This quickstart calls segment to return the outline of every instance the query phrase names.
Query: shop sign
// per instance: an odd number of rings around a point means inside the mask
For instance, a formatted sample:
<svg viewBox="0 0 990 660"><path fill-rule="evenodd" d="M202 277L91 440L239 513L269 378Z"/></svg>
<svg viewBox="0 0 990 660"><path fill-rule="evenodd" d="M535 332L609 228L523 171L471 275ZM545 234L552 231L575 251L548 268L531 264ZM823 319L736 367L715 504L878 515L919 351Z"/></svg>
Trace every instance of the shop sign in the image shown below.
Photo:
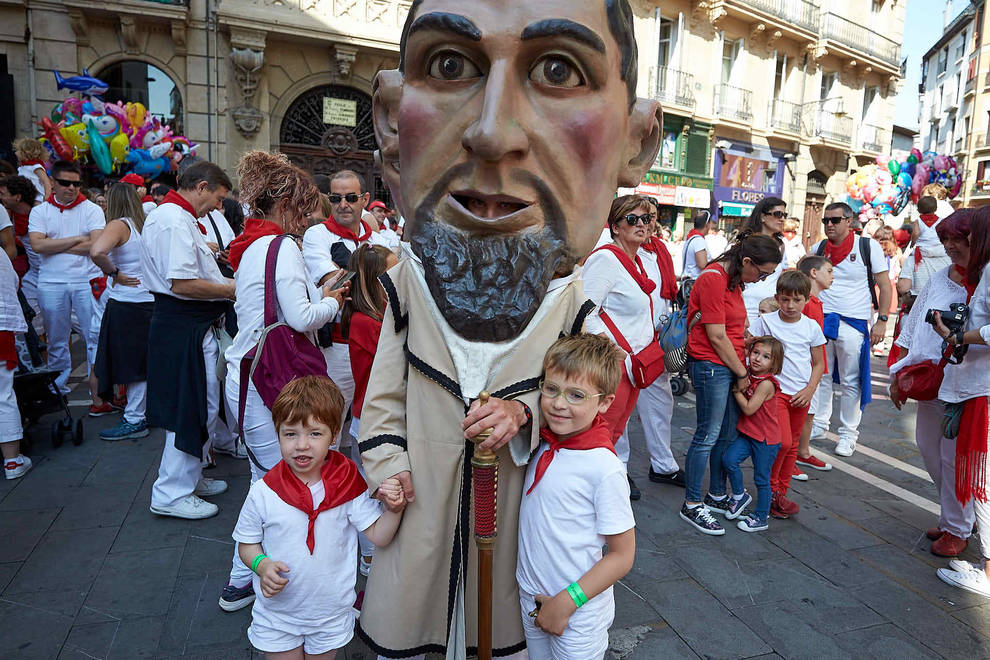
<svg viewBox="0 0 990 660"><path fill-rule="evenodd" d="M660 204L671 205L675 205L676 190L676 186L672 186L643 182L635 190L636 194L648 195L657 199Z"/></svg>
<svg viewBox="0 0 990 660"><path fill-rule="evenodd" d="M693 177L670 172L663 172L651 170L644 174L643 183L648 183L671 186L682 186L687 187L712 189L712 183L711 179L700 177Z"/></svg>
<svg viewBox="0 0 990 660"><path fill-rule="evenodd" d="M357 102L354 100L343 99L330 97L324 97L323 102L323 123L329 125L334 125L352 127L356 127L357 119Z"/></svg>
<svg viewBox="0 0 990 660"><path fill-rule="evenodd" d="M749 217L755 205L741 204L736 204L725 202L721 204L721 213L723 216L742 217Z"/></svg>
<svg viewBox="0 0 990 660"><path fill-rule="evenodd" d="M676 186L674 205L695 208L709 208L711 201L710 191L706 189L681 186Z"/></svg>
<svg viewBox="0 0 990 660"><path fill-rule="evenodd" d="M771 150L736 143L733 148L740 151L726 150L716 157L716 164L714 188L715 197L719 202L730 203L733 207L741 205L754 205L768 196L780 196L782 191L784 164ZM723 209L723 213L727 215L732 213Z"/></svg>

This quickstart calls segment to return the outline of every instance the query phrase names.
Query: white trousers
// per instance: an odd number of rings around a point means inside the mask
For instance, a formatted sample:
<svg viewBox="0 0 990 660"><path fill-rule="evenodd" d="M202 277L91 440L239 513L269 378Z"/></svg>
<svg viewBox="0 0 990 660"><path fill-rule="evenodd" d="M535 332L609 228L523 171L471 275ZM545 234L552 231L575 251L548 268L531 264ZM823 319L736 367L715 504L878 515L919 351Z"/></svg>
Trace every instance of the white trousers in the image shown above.
<svg viewBox="0 0 990 660"><path fill-rule="evenodd" d="M175 432L166 431L164 447L158 477L152 489L152 506L164 507L174 505L181 499L193 493L202 475L202 469L206 461L211 443L207 442L203 447L203 454L198 458L180 450L175 447ZM219 383L216 378L216 362L218 354L218 344L213 331L208 331L204 338L203 345L206 373L207 408L208 420L213 420L217 417L219 404Z"/></svg>
<svg viewBox="0 0 990 660"><path fill-rule="evenodd" d="M520 591L521 616L529 657L533 660L602 660L608 648L608 630L614 618L614 601L610 601L606 606L577 610L571 617L562 635L554 636L535 627L535 619L527 614L535 608L535 601L532 596Z"/></svg>
<svg viewBox="0 0 990 660"><path fill-rule="evenodd" d="M970 537L975 516L972 502L967 503L965 507L960 504L955 494L955 462L956 440L944 438L941 431L941 425L944 409L944 403L937 401L919 401L916 419L916 441L927 471L932 478L938 494L941 509L938 528L964 539Z"/></svg>
<svg viewBox="0 0 990 660"><path fill-rule="evenodd" d="M859 356L864 336L846 323L840 323L837 340L827 339L826 353L829 372L821 380L815 394L815 416L812 436L823 435L829 428L833 406L833 389L832 370L837 368L840 380L837 386L840 394L838 434L840 438L855 443L859 434L858 430L862 417L860 402L861 387L859 369ZM865 383L864 387L871 387L871 383Z"/></svg>
<svg viewBox="0 0 990 660"><path fill-rule="evenodd" d="M45 332L43 320L43 314L39 305L38 296L38 270L40 262L40 256L33 251L30 245L29 237L26 233L21 240L28 258L29 269L21 281L21 289L29 305L36 313L32 325L39 336Z"/></svg>
<svg viewBox="0 0 990 660"><path fill-rule="evenodd" d="M340 390L343 396L345 405L343 417L345 420L351 408L353 400L355 387L350 361L349 346L343 343L335 343L328 349L323 351L327 358L328 368L328 374ZM349 446L350 440L349 429L343 428L341 433L339 447ZM356 436L354 439L356 444Z"/></svg>
<svg viewBox="0 0 990 660"><path fill-rule="evenodd" d="M670 383L670 374L664 373L649 387L640 391L635 410L638 415L643 428L652 469L659 474L670 474L676 472L679 467L670 449L671 433L671 421L673 410L673 396ZM615 447L617 455L624 464L628 463L630 451L628 423L626 428L617 442Z"/></svg>
<svg viewBox="0 0 990 660"><path fill-rule="evenodd" d="M15 370L8 370L4 365L0 364L0 442L10 442L22 439L23 433L20 414L17 401L13 387L13 379Z"/></svg>
<svg viewBox="0 0 990 660"><path fill-rule="evenodd" d="M86 282L81 284L56 284L44 283L38 285L38 301L42 311L48 344L48 368L60 372L55 382L64 396L69 393L68 381L72 368L69 344L72 314L74 313L80 324L80 334L86 345L88 365L91 367L95 362L98 334L92 334L92 318L96 301L93 297L90 284Z"/></svg>
<svg viewBox="0 0 990 660"><path fill-rule="evenodd" d="M138 424L146 419L147 381L126 384L127 402L123 416L124 420L132 424Z"/></svg>

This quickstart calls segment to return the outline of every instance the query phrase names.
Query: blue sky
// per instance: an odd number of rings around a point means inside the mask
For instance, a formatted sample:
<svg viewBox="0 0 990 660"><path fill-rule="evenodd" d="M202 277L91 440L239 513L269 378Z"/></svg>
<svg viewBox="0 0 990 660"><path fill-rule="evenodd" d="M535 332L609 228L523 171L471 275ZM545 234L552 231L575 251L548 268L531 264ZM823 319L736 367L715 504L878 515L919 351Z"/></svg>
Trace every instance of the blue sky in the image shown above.
<svg viewBox="0 0 990 660"><path fill-rule="evenodd" d="M907 4L902 53L902 57L908 57L906 76L896 100L895 124L918 129L918 109L919 105L918 86L920 79L921 58L942 34L943 15L945 0L908 0ZM948 0L951 4L950 14L951 20L968 5L968 0Z"/></svg>

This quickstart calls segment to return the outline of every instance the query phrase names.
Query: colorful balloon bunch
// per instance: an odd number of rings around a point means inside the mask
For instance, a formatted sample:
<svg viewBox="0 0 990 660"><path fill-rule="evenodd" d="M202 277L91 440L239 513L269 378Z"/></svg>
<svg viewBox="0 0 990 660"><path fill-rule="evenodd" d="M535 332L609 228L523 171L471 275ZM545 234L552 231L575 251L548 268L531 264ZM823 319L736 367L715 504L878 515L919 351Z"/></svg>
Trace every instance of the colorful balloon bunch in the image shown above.
<svg viewBox="0 0 990 660"><path fill-rule="evenodd" d="M66 160L90 161L105 175L133 172L150 181L166 171L176 171L182 159L195 153L196 146L183 136L172 135L170 128L148 112L143 104L131 102L104 103L98 96L84 96L86 98L68 97L53 109L50 118L45 118L39 123L44 135L43 140L56 158Z"/></svg>
<svg viewBox="0 0 990 660"><path fill-rule="evenodd" d="M939 183L945 187L951 198L958 194L962 181L957 165L951 157L939 155L933 152L921 153L918 149L913 149L904 162L878 156L877 161L860 168L847 179L846 188L849 204L860 214L862 222L889 214L900 214L909 201L917 201L924 186L930 183Z"/></svg>
<svg viewBox="0 0 990 660"><path fill-rule="evenodd" d="M956 163L952 157L935 153L931 151L921 152L917 149L913 149L905 162L909 165L914 164L911 190L913 198L916 202L926 184L935 183L942 185L947 191L950 199L955 197L959 192L962 186L962 176Z"/></svg>

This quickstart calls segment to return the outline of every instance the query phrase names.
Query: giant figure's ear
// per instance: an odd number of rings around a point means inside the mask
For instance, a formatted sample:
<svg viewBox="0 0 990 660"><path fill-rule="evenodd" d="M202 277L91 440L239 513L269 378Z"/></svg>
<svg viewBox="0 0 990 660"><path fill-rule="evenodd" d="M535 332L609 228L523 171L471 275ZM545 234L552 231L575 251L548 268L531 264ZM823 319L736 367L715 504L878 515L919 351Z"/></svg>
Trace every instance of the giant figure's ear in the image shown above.
<svg viewBox="0 0 990 660"><path fill-rule="evenodd" d="M623 165L619 172L618 186L634 188L640 184L643 176L653 164L661 146L662 122L662 109L657 101L641 98L637 98L630 115L629 131Z"/></svg>
<svg viewBox="0 0 990 660"><path fill-rule="evenodd" d="M402 92L403 76L399 70L384 70L377 73L374 83L372 95L373 111L373 121L376 139L380 148L380 157L383 170L398 179L399 143L397 121Z"/></svg>

